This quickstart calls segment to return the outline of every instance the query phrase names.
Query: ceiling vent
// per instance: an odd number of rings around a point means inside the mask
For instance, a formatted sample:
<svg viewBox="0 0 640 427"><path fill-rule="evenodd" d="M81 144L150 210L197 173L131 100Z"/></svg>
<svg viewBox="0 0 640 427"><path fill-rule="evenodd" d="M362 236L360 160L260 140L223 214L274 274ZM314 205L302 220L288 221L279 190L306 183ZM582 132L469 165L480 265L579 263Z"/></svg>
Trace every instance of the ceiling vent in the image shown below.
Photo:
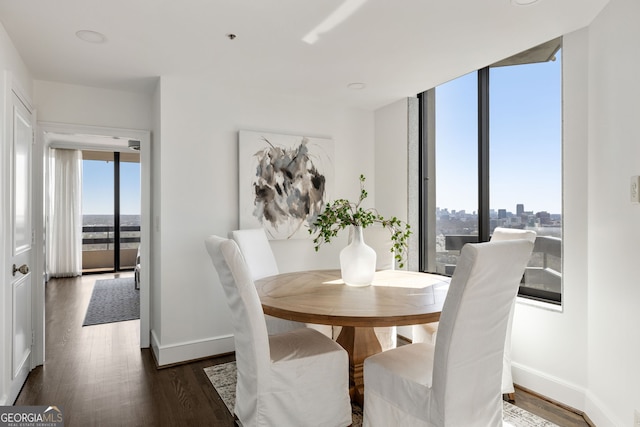
<svg viewBox="0 0 640 427"><path fill-rule="evenodd" d="M138 140L128 140L128 148L136 151L140 151L140 141Z"/></svg>

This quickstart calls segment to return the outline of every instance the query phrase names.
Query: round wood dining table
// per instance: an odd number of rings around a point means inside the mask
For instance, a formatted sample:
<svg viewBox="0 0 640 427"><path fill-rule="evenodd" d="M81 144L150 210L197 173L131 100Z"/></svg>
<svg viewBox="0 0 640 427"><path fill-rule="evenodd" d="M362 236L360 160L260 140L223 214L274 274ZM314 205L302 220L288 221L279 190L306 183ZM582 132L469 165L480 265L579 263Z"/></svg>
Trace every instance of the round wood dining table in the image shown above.
<svg viewBox="0 0 640 427"><path fill-rule="evenodd" d="M364 395L363 364L366 357L381 352L381 346L374 332L374 327L412 325L438 321L446 295L450 278L440 275L399 270L385 270L376 272L373 282L370 286L358 287L346 285L341 279L340 270L315 270L280 274L255 281L264 313L275 317L307 323L342 326L337 342L348 352L351 399L362 404Z"/></svg>

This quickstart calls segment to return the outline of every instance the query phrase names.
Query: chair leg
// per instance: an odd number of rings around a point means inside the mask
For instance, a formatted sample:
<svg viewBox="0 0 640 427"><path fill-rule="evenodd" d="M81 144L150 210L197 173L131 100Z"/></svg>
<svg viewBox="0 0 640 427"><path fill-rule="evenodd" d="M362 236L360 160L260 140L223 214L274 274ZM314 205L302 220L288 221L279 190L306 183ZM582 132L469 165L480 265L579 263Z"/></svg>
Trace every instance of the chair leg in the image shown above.
<svg viewBox="0 0 640 427"><path fill-rule="evenodd" d="M510 403L515 403L515 393L506 393L504 394L503 395L503 400L504 400Z"/></svg>

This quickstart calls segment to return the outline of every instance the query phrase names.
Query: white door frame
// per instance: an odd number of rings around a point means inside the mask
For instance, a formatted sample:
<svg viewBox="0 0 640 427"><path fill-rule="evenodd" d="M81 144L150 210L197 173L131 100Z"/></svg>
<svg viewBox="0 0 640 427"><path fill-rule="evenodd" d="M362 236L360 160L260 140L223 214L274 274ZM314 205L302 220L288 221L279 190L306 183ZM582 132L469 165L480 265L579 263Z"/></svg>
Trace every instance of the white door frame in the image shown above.
<svg viewBox="0 0 640 427"><path fill-rule="evenodd" d="M150 344L150 288L149 275L152 270L150 265L151 207L150 199L151 195L151 147L150 132L146 130L140 130L68 124L47 122L39 122L37 128L37 145L41 151L38 151L40 165L34 164L38 169L41 175L35 179L34 187L40 187L34 194L45 195L39 200L48 200L49 195L44 192L46 160L49 152L48 134L65 134L70 136L70 140L64 148L83 149L109 148L104 145L97 147L88 142L77 142L77 136L87 135L89 141L91 136L104 137L115 137L140 141L141 183L141 240L140 244L141 260L140 305L140 348L147 348ZM36 341L34 353L37 365L44 363L45 358L44 347L45 340L44 321L44 296L45 286L44 261L39 266L42 279L35 284L34 291L36 295L34 313L42 313L42 322L37 322L35 331ZM36 234L41 241L36 240L36 257L40 260L44 260L44 244L45 206L40 206L34 214L34 220L41 229L36 229Z"/></svg>

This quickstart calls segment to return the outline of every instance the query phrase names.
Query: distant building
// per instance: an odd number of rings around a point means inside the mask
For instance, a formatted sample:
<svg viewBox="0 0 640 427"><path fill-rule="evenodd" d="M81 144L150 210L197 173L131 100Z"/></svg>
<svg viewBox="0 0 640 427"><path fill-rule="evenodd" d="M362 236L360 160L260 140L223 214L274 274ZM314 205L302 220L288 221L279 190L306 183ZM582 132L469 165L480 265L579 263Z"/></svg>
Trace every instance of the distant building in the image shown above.
<svg viewBox="0 0 640 427"><path fill-rule="evenodd" d="M517 204L516 207L516 214L517 216L521 216L524 212L524 205L522 204Z"/></svg>
<svg viewBox="0 0 640 427"><path fill-rule="evenodd" d="M550 224L551 224L551 216L548 212L544 211L542 211L536 213L536 218L538 218L541 225Z"/></svg>
<svg viewBox="0 0 640 427"><path fill-rule="evenodd" d="M498 212L498 219L503 219L507 218L507 214L506 209L499 209Z"/></svg>

